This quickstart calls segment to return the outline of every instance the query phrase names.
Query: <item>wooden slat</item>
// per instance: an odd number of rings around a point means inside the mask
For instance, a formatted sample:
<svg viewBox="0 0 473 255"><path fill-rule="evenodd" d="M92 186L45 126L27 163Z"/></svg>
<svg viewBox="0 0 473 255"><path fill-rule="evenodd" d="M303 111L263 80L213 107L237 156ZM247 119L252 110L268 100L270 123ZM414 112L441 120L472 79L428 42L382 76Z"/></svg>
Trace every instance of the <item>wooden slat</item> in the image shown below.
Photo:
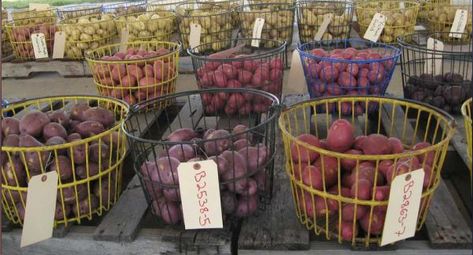
<svg viewBox="0 0 473 255"><path fill-rule="evenodd" d="M471 248L472 236L470 225L465 221L454 201L455 201L447 187L443 181L441 181L435 193L429 209L429 213L426 220L426 228L432 247L448 249L449 248Z"/></svg>
<svg viewBox="0 0 473 255"><path fill-rule="evenodd" d="M470 164L468 159L467 152L467 143L464 123L463 116L456 116L455 118L457 130L451 141L452 144L455 149L464 162L467 166Z"/></svg>
<svg viewBox="0 0 473 255"><path fill-rule="evenodd" d="M243 221L239 235L238 244L238 249L260 249L283 250L300 250L309 248L309 232L297 219L294 207L289 180L285 172L284 150L280 132L276 132L276 152L274 166L273 196L270 204L266 207L265 211L261 212L257 216L251 217ZM285 98L286 105L290 105L304 99L303 95Z"/></svg>
<svg viewBox="0 0 473 255"><path fill-rule="evenodd" d="M56 72L60 75L64 77L71 77L88 76L92 76L87 65L84 61L52 61L44 62L30 61L32 62L12 63L2 63L2 78L28 78L31 74L41 72Z"/></svg>

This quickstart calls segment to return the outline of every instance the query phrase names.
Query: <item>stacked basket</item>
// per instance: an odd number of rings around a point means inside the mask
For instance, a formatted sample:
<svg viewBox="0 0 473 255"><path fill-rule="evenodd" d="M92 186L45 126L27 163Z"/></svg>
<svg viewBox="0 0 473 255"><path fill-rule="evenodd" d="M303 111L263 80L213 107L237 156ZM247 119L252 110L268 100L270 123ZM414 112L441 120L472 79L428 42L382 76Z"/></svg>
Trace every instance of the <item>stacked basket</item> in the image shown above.
<svg viewBox="0 0 473 255"><path fill-rule="evenodd" d="M436 35L442 36L435 38L444 41L464 43L470 41L472 30L472 6L470 1L470 5L453 5L449 3L431 3L431 9L427 15L428 28L430 32L435 33L439 33ZM450 32L457 10L461 10L459 9L467 11L467 20L465 30L463 36L460 38L455 38L450 36L448 32Z"/></svg>
<svg viewBox="0 0 473 255"><path fill-rule="evenodd" d="M118 17L115 21L116 26L118 31L122 31L124 28L128 28L128 41L146 41L150 40L165 41L170 41L172 36L177 31L175 17L174 12L161 10L161 11L155 10L157 11L138 12Z"/></svg>
<svg viewBox="0 0 473 255"><path fill-rule="evenodd" d="M89 51L86 57L90 69L94 77L94 81L101 95L122 99L131 105L171 93L175 92L178 73L177 70L179 61L178 57L180 48L178 44L170 42L147 41L149 42L128 42L122 50L119 44L114 44L101 47L95 50ZM161 108L166 105L148 105L148 109L155 108Z"/></svg>
<svg viewBox="0 0 473 255"><path fill-rule="evenodd" d="M120 16L134 13L138 12L142 12L146 11L146 1L139 1L137 2L127 2L115 3L105 4L103 7L103 12L106 13L110 13L116 16Z"/></svg>
<svg viewBox="0 0 473 255"><path fill-rule="evenodd" d="M121 191L121 179L122 163L126 152L125 137L121 128L122 123L128 111L128 106L120 101L102 97L86 96L62 96L36 99L13 103L2 110L2 132L5 137L0 155L2 180L2 201L3 209L8 219L14 224L23 224L27 195L28 183L33 176L55 170L58 174L57 200L55 214L55 227L59 224L81 223L85 218L90 220L95 214L100 215L105 211L109 210L118 199Z"/></svg>
<svg viewBox="0 0 473 255"><path fill-rule="evenodd" d="M58 15L61 20L65 20L83 17L84 16L93 15L97 15L102 13L102 5L92 4L88 4L84 5L72 5L60 8L57 11Z"/></svg>
<svg viewBox="0 0 473 255"><path fill-rule="evenodd" d="M1 39L1 43L2 47L1 50L2 58L8 57L9 56L13 54L13 52L8 35L6 29L6 25L8 21L7 17L8 15L6 10L2 10L2 24Z"/></svg>

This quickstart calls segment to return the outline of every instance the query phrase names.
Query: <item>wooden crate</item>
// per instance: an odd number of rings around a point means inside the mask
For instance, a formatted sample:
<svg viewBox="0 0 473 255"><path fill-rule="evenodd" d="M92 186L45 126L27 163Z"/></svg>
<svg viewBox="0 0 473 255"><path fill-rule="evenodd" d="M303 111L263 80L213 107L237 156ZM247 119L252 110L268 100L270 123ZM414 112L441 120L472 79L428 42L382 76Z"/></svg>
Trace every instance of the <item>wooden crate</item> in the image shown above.
<svg viewBox="0 0 473 255"><path fill-rule="evenodd" d="M132 178L116 205L105 216L89 225L73 226L64 230L56 230L55 235L63 238L54 238L19 250L21 229L14 229L2 235L4 254L33 254L37 255L56 254L222 254L291 254L290 250L301 250L293 254L358 254L366 248L354 248L346 244L341 245L334 241L327 241L320 237L316 237L297 221L289 183L284 166L284 152L279 132L276 137L276 149L272 204L255 216L241 221L235 226L227 226L221 230L185 231L183 227L167 226L161 224L151 215L143 192L136 176ZM470 223L467 218L469 214L450 179L444 179L436 191L424 229L413 238L385 248L370 247L369 250L379 250L389 254L471 254L471 240ZM192 107L177 105L179 113L170 126L179 126L179 121L191 121L195 124L202 113L188 110ZM289 105L308 98L306 95L291 95L285 97L284 104ZM397 117L388 115L388 111L384 111L383 118ZM129 162L124 171L132 172ZM445 162L444 168L448 168L450 162ZM152 116L142 116L143 120ZM133 161L128 157L126 162ZM159 116L155 119L159 122Z"/></svg>

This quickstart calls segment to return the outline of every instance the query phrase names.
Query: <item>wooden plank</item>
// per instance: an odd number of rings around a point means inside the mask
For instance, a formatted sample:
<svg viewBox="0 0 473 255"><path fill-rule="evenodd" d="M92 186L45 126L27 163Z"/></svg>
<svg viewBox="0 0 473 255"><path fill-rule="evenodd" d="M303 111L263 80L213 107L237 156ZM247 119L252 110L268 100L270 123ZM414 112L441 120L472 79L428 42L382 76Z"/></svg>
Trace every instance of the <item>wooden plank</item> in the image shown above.
<svg viewBox="0 0 473 255"><path fill-rule="evenodd" d="M425 223L427 231L432 247L448 249L453 248L471 248L472 236L470 226L465 220L454 202L455 201L447 187L443 181L441 181L435 193L430 206L428 215Z"/></svg>
<svg viewBox="0 0 473 255"><path fill-rule="evenodd" d="M266 206L266 210L255 216L249 218L243 221L238 239L238 249L259 249L282 250L300 250L309 248L309 232L298 220L295 213L294 204L291 193L291 186L285 171L284 149L282 144L281 133L277 131L276 136L276 153L274 161L275 170L275 174L273 182L273 196L270 205ZM287 105L291 105L306 98L305 96L297 95L288 97L284 101Z"/></svg>
<svg viewBox="0 0 473 255"><path fill-rule="evenodd" d="M454 135L451 140L451 143L459 155L468 167L471 163L469 161L467 153L467 143L464 123L463 116L455 116L456 126L457 129L455 134Z"/></svg>
<svg viewBox="0 0 473 255"><path fill-rule="evenodd" d="M55 61L41 62L33 61L29 62L15 63L2 63L2 78L28 78L32 73L41 72L55 72L59 73L62 77L83 76L91 76L89 69L85 61Z"/></svg>

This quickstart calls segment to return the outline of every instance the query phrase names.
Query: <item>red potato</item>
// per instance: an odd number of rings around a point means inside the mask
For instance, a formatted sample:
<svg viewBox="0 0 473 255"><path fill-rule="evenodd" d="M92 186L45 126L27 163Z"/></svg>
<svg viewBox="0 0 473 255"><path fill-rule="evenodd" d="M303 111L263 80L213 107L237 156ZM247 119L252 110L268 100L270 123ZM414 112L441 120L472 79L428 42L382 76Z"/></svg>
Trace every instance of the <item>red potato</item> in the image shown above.
<svg viewBox="0 0 473 255"><path fill-rule="evenodd" d="M95 143L89 146L89 160L96 163L103 162L108 159L109 159L110 153L109 146L104 143L101 143L99 146L99 143Z"/></svg>
<svg viewBox="0 0 473 255"><path fill-rule="evenodd" d="M228 162L228 166L229 166L228 170L222 177L223 180L226 181L232 180L236 178L240 178L248 173L247 165L245 161L245 159L241 154L236 151L231 151L227 150L222 153L221 156L225 158ZM246 185L246 183L241 183ZM247 179L243 179L241 180L245 180Z"/></svg>
<svg viewBox="0 0 473 255"><path fill-rule="evenodd" d="M389 199L390 190L390 186L377 186L374 191L374 195L373 195L375 200L378 201L385 201Z"/></svg>
<svg viewBox="0 0 473 255"><path fill-rule="evenodd" d="M126 75L121 78L121 86L124 87L136 87L137 85L137 80L135 76L131 75Z"/></svg>
<svg viewBox="0 0 473 255"><path fill-rule="evenodd" d="M233 213L236 209L238 204L238 201L234 193L230 192L224 191L221 194L221 200L222 210L224 214L229 214Z"/></svg>
<svg viewBox="0 0 473 255"><path fill-rule="evenodd" d="M365 140L362 145L362 150L365 155L376 155L391 154L392 150L391 144L390 144L388 139L386 136L379 134L370 134Z"/></svg>
<svg viewBox="0 0 473 255"><path fill-rule="evenodd" d="M319 76L319 74L323 66L314 62L310 63L309 62L307 69L308 75L313 79L317 79Z"/></svg>
<svg viewBox="0 0 473 255"><path fill-rule="evenodd" d="M368 76L367 76L369 81L373 84L378 84L382 82L385 79L384 74L384 70L380 71L377 71L372 69L372 70L369 71Z"/></svg>
<svg viewBox="0 0 473 255"><path fill-rule="evenodd" d="M44 169L47 162L49 153L47 152L43 152L29 151L24 153L24 159L21 157L25 162L26 165L30 171L35 171L37 172ZM31 136L26 134L23 134L19 136L19 147L40 147L45 146L35 138Z"/></svg>
<svg viewBox="0 0 473 255"><path fill-rule="evenodd" d="M231 144L230 134L228 131L221 129L217 130L216 130L207 136L207 139L212 141L208 141L204 143L204 148L208 156L218 155L219 154L228 149Z"/></svg>
<svg viewBox="0 0 473 255"><path fill-rule="evenodd" d="M126 74L126 66L123 64L117 64L112 68L111 75L112 79L116 82L119 83Z"/></svg>
<svg viewBox="0 0 473 255"><path fill-rule="evenodd" d="M136 98L137 97L132 96L134 95L127 94L123 96L123 100L129 105L131 106L136 104L138 102Z"/></svg>
<svg viewBox="0 0 473 255"><path fill-rule="evenodd" d="M372 193L372 185L370 181L365 179L359 179L357 183L356 181L351 188L351 194L353 198L356 198L362 200L367 200L371 199Z"/></svg>
<svg viewBox="0 0 473 255"><path fill-rule="evenodd" d="M189 141L197 137L197 134L193 129L189 128L179 128L167 136L167 140L171 142L176 142Z"/></svg>
<svg viewBox="0 0 473 255"><path fill-rule="evenodd" d="M358 234L358 224L357 226L356 222L354 226L352 221L346 222L348 221L341 221L341 222L339 225L338 223L336 224L337 230L337 232L340 231L341 239L347 241L352 241Z"/></svg>
<svg viewBox="0 0 473 255"><path fill-rule="evenodd" d="M207 72L206 74L205 72L199 80L199 83L201 87L205 88L210 87L212 87L214 82L214 73L212 72Z"/></svg>
<svg viewBox="0 0 473 255"><path fill-rule="evenodd" d="M161 60L156 60L153 64L153 70L155 77L156 78L161 81L163 81L168 80L171 76L175 75L173 73L173 70L169 68L169 64L167 63L165 63Z"/></svg>
<svg viewBox="0 0 473 255"><path fill-rule="evenodd" d="M16 134L11 134L4 138L2 145L8 147L19 147L19 136Z"/></svg>
<svg viewBox="0 0 473 255"><path fill-rule="evenodd" d="M75 120L82 121L84 120L83 113L91 107L86 103L78 103L74 105L73 106L71 109L70 116L71 120Z"/></svg>
<svg viewBox="0 0 473 255"><path fill-rule="evenodd" d="M251 60L244 60L243 63L243 69L247 71L252 72L258 67L258 65L255 61Z"/></svg>
<svg viewBox="0 0 473 255"><path fill-rule="evenodd" d="M325 217L327 213L329 215L334 215L338 210L338 204L335 200L325 199L319 196L314 196L315 210L316 215L320 217Z"/></svg>
<svg viewBox="0 0 473 255"><path fill-rule="evenodd" d="M227 160L227 159L220 155L216 156L212 156L207 159L212 160L217 164L217 169L220 176L224 175L225 174L230 170L230 166L228 161Z"/></svg>
<svg viewBox="0 0 473 255"><path fill-rule="evenodd" d="M251 83L252 81L253 72L252 74L250 71L244 70L238 70L238 81L242 84L246 85Z"/></svg>
<svg viewBox="0 0 473 255"><path fill-rule="evenodd" d="M424 189L428 188L432 186L434 182L435 176L432 176L432 169L429 165L425 164L423 167L424 173L424 178L423 187ZM432 181L431 179L432 177Z"/></svg>
<svg viewBox="0 0 473 255"><path fill-rule="evenodd" d="M68 114L61 109L55 111L47 113L48 116L51 122L55 122L60 124L65 127L69 126L70 120L70 118Z"/></svg>
<svg viewBox="0 0 473 255"><path fill-rule="evenodd" d="M392 150L391 153L395 154L402 153L404 150L401 140L395 137L391 137L387 139L389 140L388 141L391 146Z"/></svg>
<svg viewBox="0 0 473 255"><path fill-rule="evenodd" d="M2 167L2 183L7 184L13 186L22 186L24 185L26 176L24 166L20 159L19 159L15 157L10 160L6 160L6 161Z"/></svg>
<svg viewBox="0 0 473 255"><path fill-rule="evenodd" d="M71 161L68 157L61 155L59 155L53 162L49 167L49 171L56 171L60 177L61 181L65 182L72 178L72 174L73 176L72 169L72 165Z"/></svg>
<svg viewBox="0 0 473 255"><path fill-rule="evenodd" d="M246 195L248 191L249 185L249 179L247 178L243 178L245 179L241 179L230 182L226 184L226 188L230 191L237 194ZM229 175L228 172L227 175Z"/></svg>
<svg viewBox="0 0 473 255"><path fill-rule="evenodd" d="M233 79L237 78L238 74L238 69L233 66L234 65L228 64L221 64L223 65L219 66L217 70L218 70L222 71L226 78L229 79Z"/></svg>
<svg viewBox="0 0 473 255"><path fill-rule="evenodd" d="M351 196L351 189L346 187L341 186L340 188L341 192L341 196L343 197L350 198ZM327 191L332 194L337 195L339 194L338 190L338 186L336 185L334 185Z"/></svg>
<svg viewBox="0 0 473 255"><path fill-rule="evenodd" d="M341 161L341 165L345 171L350 171L356 166L357 162L357 160L353 159L342 159ZM350 149L350 150L344 152L344 154L361 155L363 154L362 151L354 149Z"/></svg>
<svg viewBox="0 0 473 255"><path fill-rule="evenodd" d="M349 73L347 72L341 72L338 78L338 84L343 88L348 89L352 89L356 87L357 85L357 81L355 77Z"/></svg>
<svg viewBox="0 0 473 255"><path fill-rule="evenodd" d="M229 98L227 104L229 107L236 108L236 109L240 107L245 103L245 99L241 93L232 93Z"/></svg>
<svg viewBox="0 0 473 255"><path fill-rule="evenodd" d="M105 132L105 129L101 122L95 121L85 121L80 123L75 126L74 131L80 134L82 138L86 138L92 136Z"/></svg>
<svg viewBox="0 0 473 255"><path fill-rule="evenodd" d="M217 71L214 71L214 85L217 87L223 88L227 87L227 83L228 79L225 75L223 71L219 70L215 70Z"/></svg>
<svg viewBox="0 0 473 255"><path fill-rule="evenodd" d="M369 211L370 210L368 206L359 205L351 204L347 204L343 206L342 213L342 217L343 221L347 221L351 222L355 219L356 220L358 220L364 217ZM355 210L356 208L356 212L355 214Z"/></svg>
<svg viewBox="0 0 473 255"><path fill-rule="evenodd" d="M221 97L215 96L212 99L211 104L213 108L214 110L215 108L215 111L221 110L225 105L225 101L220 98Z"/></svg>
<svg viewBox="0 0 473 255"><path fill-rule="evenodd" d="M40 111L31 111L24 115L19 122L19 127L20 133L24 134L28 134L35 137L40 136L45 125L47 125L50 121L48 115Z"/></svg>
<svg viewBox="0 0 473 255"><path fill-rule="evenodd" d="M155 164L157 168L157 171L150 171L150 176L151 180L161 182L164 184L168 185L179 184L178 174L177 172L177 168L180 163L176 158L165 156L167 157L162 157L157 160Z"/></svg>
<svg viewBox="0 0 473 255"><path fill-rule="evenodd" d="M370 213L368 213L362 218L361 218L359 222L361 227L364 231L368 232L372 235L377 235L382 233L384 225L385 218L385 214L386 213L381 210L376 210L376 207L372 214L371 221L370 218Z"/></svg>
<svg viewBox="0 0 473 255"><path fill-rule="evenodd" d="M177 202L181 201L181 198L180 193L178 188L165 188L161 190L166 201L172 201Z"/></svg>
<svg viewBox="0 0 473 255"><path fill-rule="evenodd" d="M238 111L240 115L241 116L245 116L249 114L252 110L252 107L250 103L247 103L243 105L244 106L239 107Z"/></svg>
<svg viewBox="0 0 473 255"><path fill-rule="evenodd" d="M279 81L283 78L283 74L282 70L278 69L271 69L270 73L269 80L274 81Z"/></svg>
<svg viewBox="0 0 473 255"><path fill-rule="evenodd" d="M59 136L57 137L66 138L67 136L67 132L65 128L60 124L55 122L50 122L43 127L43 132L42 130L43 136L43 138L46 140L50 139L52 137Z"/></svg>
<svg viewBox="0 0 473 255"><path fill-rule="evenodd" d="M135 77L136 81L137 80L141 79L144 75L143 71L140 67L136 65L131 64L127 66L127 74Z"/></svg>
<svg viewBox="0 0 473 255"><path fill-rule="evenodd" d="M213 71L217 69L221 64L220 62L215 61L211 61L207 63L202 67L205 69Z"/></svg>
<svg viewBox="0 0 473 255"><path fill-rule="evenodd" d="M78 179L86 179L88 175L89 177L97 175L100 171L98 163L90 162L88 164L88 168L86 164L77 165L75 168L75 174ZM106 167L102 165L102 169L106 169Z"/></svg>
<svg viewBox="0 0 473 255"><path fill-rule="evenodd" d="M355 137L355 139L353 143L353 147L354 149L362 151L362 145L366 139L368 137L364 135L360 135L360 136Z"/></svg>
<svg viewBox="0 0 473 255"><path fill-rule="evenodd" d="M247 126L242 124L238 124L232 129L232 133L234 136L234 140L247 139L252 140L251 133L247 132L249 130Z"/></svg>
<svg viewBox="0 0 473 255"><path fill-rule="evenodd" d="M269 65L271 69L276 69L283 70L284 68L284 64L282 59L280 58L274 58L270 60Z"/></svg>
<svg viewBox="0 0 473 255"><path fill-rule="evenodd" d="M143 77L153 78L155 77L154 74L154 69L152 65L148 64L147 64L143 67L142 71L143 73Z"/></svg>
<svg viewBox="0 0 473 255"><path fill-rule="evenodd" d="M233 145L234 150L238 151L242 149L251 145L249 141L245 138L241 139L240 139L234 142Z"/></svg>
<svg viewBox="0 0 473 255"><path fill-rule="evenodd" d="M322 58L329 56L329 55L324 49L318 48L316 49L314 49L310 51L311 54L317 57Z"/></svg>
<svg viewBox="0 0 473 255"><path fill-rule="evenodd" d="M251 172L253 172L263 167L267 163L268 157L269 152L266 146L262 145L260 145L256 147L249 146L251 147L246 147L238 151L245 159L245 162L247 162L247 169Z"/></svg>
<svg viewBox="0 0 473 255"><path fill-rule="evenodd" d="M318 167L323 175L325 179L325 183L326 187L327 187L331 186L337 182L338 178L338 162L336 158L332 157L324 156L322 156L316 160L314 164L314 166Z"/></svg>
<svg viewBox="0 0 473 255"><path fill-rule="evenodd" d="M238 201L238 205L235 211L235 216L238 217L247 217L251 215L256 212L258 203L258 199L257 195L252 195L254 196L241 196Z"/></svg>
<svg viewBox="0 0 473 255"><path fill-rule="evenodd" d="M291 143L291 150L292 160L295 162L311 162L315 160L319 157L319 153L315 152L310 149L303 146L304 145L299 145L295 143ZM318 138L310 134L300 134L296 139L300 141L316 147L322 147Z"/></svg>
<svg viewBox="0 0 473 255"><path fill-rule="evenodd" d="M354 129L350 122L344 119L340 119L333 122L328 131L327 140L327 144L329 149L334 151L341 152L345 151L351 148L354 141Z"/></svg>
<svg viewBox="0 0 473 255"><path fill-rule="evenodd" d="M242 86L242 84L237 80L228 80L227 83L227 87L230 88L241 88Z"/></svg>
<svg viewBox="0 0 473 255"><path fill-rule="evenodd" d="M211 133L215 132L215 129L211 128L210 128L206 130L203 135L203 139L206 140L207 140L209 136Z"/></svg>
<svg viewBox="0 0 473 255"><path fill-rule="evenodd" d="M164 200L160 200L158 201L154 200L152 204L155 214L159 215L163 221L167 224L174 224L172 225L179 223L182 219L182 214L181 210L176 202L168 202Z"/></svg>
<svg viewBox="0 0 473 255"><path fill-rule="evenodd" d="M411 171L419 169L421 167L417 158L415 157L411 157L413 158L402 158L392 165L386 170L386 177L385 175L388 184L390 185L395 177L399 175L404 174Z"/></svg>
<svg viewBox="0 0 473 255"><path fill-rule="evenodd" d="M338 69L336 67L332 66L324 66L320 71L319 76L322 81L327 82L333 82L337 80L339 73Z"/></svg>
<svg viewBox="0 0 473 255"><path fill-rule="evenodd" d="M186 162L190 159L196 157L196 153L194 149L191 145L187 144L178 144L171 146L168 150L168 156L173 157L177 159L181 162Z"/></svg>
<svg viewBox="0 0 473 255"><path fill-rule="evenodd" d="M387 173L388 168L392 166L393 162L392 160L383 160L379 162L378 168L381 173L385 176L386 176L386 171Z"/></svg>
<svg viewBox="0 0 473 255"><path fill-rule="evenodd" d="M435 158L435 151L434 149L430 149L432 150L428 152L418 156L419 161L423 163L425 161L426 164L430 166L432 166L433 163ZM412 150L419 150L427 148L433 145L427 142L421 142L416 144L412 147Z"/></svg>
<svg viewBox="0 0 473 255"><path fill-rule="evenodd" d="M329 83L331 84L326 84L326 92L327 96L333 96L340 95L344 94L344 91L341 87L335 83Z"/></svg>
<svg viewBox="0 0 473 255"><path fill-rule="evenodd" d="M313 188L318 190L322 190L323 188L322 174L320 168L315 166L309 165L307 167L306 165L302 171L302 179L303 183Z"/></svg>
<svg viewBox="0 0 473 255"><path fill-rule="evenodd" d="M20 130L19 126L20 122L18 119L11 117L5 117L1 122L1 126L2 132L4 136L7 136L11 134L15 134L19 135L20 134Z"/></svg>
<svg viewBox="0 0 473 255"><path fill-rule="evenodd" d="M60 189L59 187L58 189L57 200L59 201L63 200L65 204L70 204L75 206L76 202L76 198L80 201L87 197L88 193L86 184L80 184L76 186L72 186Z"/></svg>

